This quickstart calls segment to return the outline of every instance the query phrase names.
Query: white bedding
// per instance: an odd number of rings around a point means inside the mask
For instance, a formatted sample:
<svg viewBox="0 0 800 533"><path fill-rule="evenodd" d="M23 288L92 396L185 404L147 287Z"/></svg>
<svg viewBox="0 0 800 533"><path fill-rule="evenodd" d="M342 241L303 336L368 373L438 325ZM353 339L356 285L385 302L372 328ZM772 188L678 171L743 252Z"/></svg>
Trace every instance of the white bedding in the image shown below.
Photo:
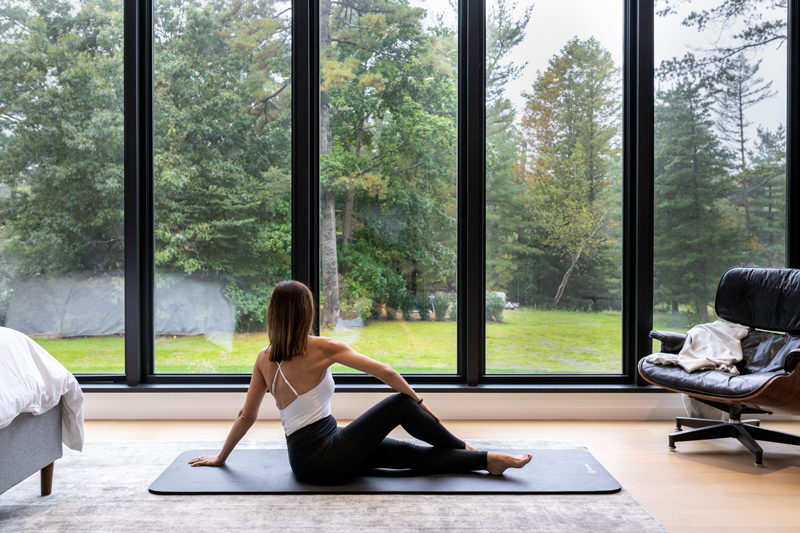
<svg viewBox="0 0 800 533"><path fill-rule="evenodd" d="M36 343L25 335L9 328L0 327L0 429L6 427L20 413L27 412L39 415L58 405L63 396L64 402L62 413L62 441L70 448L78 451L82 450L84 439L83 408L83 394L75 377L51 355Z"/></svg>

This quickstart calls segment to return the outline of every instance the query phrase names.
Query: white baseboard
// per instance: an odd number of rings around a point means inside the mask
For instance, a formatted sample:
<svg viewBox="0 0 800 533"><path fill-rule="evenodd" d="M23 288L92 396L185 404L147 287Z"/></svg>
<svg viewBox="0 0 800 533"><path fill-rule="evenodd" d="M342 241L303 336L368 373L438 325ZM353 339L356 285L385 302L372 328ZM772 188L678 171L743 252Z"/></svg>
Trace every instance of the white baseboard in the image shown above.
<svg viewBox="0 0 800 533"><path fill-rule="evenodd" d="M442 419L451 420L467 419L482 420L554 420L663 420L686 415L680 394L670 393L483 393L425 393L426 402ZM243 404L245 393L98 393L85 393L85 419L234 419ZM332 401L332 413L338 419L346 420L355 418L388 394L381 393L336 393ZM259 417L263 419L279 419L279 414L271 397L266 396ZM791 419L791 417L770 417Z"/></svg>

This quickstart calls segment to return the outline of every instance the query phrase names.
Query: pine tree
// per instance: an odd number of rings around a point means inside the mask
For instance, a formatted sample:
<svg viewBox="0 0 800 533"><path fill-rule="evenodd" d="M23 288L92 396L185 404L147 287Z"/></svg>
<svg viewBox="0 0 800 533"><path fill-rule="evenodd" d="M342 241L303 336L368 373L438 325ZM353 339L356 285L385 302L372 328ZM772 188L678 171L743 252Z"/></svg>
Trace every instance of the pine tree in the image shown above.
<svg viewBox="0 0 800 533"><path fill-rule="evenodd" d="M519 301L519 283L514 283L527 257L538 252L533 239L537 223L532 211L526 204L525 187L517 178L516 168L518 163L521 141L516 125L516 111L504 92L507 83L517 79L527 63L519 65L506 61L511 51L523 41L533 6L527 6L520 16L515 15L517 3L506 0L499 0L494 3L487 17L487 169L486 180L487 290L497 290L508 293L509 297Z"/></svg>
<svg viewBox="0 0 800 533"><path fill-rule="evenodd" d="M657 301L666 302L675 310L679 304L690 304L701 323L708 322L708 304L712 301L717 282L727 266L735 263L735 253L743 248L743 238L728 216L724 214L721 205L734 188L727 174L732 155L722 147L713 130L711 115L712 101L703 84L690 79L681 79L671 90L659 92L655 116L655 223L654 248L655 292Z"/></svg>
<svg viewBox="0 0 800 533"><path fill-rule="evenodd" d="M741 52L762 51L765 47L776 51L783 46L787 38L787 16L788 0L718 0L714 6L705 5L703 10L691 10L682 22L682 26L696 28L699 33L710 29L713 34L710 47L703 50L699 62L693 53L687 53L684 58L667 61L661 64L670 68L695 65L703 67L721 63ZM657 16L665 17L676 13L680 4L689 4L687 0L661 0ZM720 38L722 31L734 29L735 33L730 34L730 40Z"/></svg>
<svg viewBox="0 0 800 533"><path fill-rule="evenodd" d="M521 168L521 178L527 185L531 203L542 225L542 242L552 260L546 269L549 279L544 282L556 305L560 303L573 276L586 274L578 285L595 296L608 292L609 288L605 281L610 268L611 230L619 218L619 189L613 185L619 178L618 174L620 119L619 71L610 54L593 38L584 41L574 38L550 61L548 69L540 73L527 100L525 114L522 120L522 135L527 147L526 162ZM574 290L571 299L576 304L578 290Z"/></svg>
<svg viewBox="0 0 800 533"><path fill-rule="evenodd" d="M753 199L752 222L752 233L757 239L757 249L753 254L754 262L760 266L781 267L785 265L785 246L786 224L785 214L786 204L786 129L781 125L774 132L758 127L755 147L750 156L753 167L749 170L751 183L757 184L757 194Z"/></svg>
<svg viewBox="0 0 800 533"><path fill-rule="evenodd" d="M776 93L770 91L773 82L764 83L763 78L757 76L761 61L751 65L743 53L721 64L717 77L718 89L715 93L717 105L717 125L723 140L733 147L737 155L735 181L739 189L738 202L744 209L745 219L745 230L748 237L752 232L751 209L751 198L762 184L761 182L753 182L753 174L748 172L747 147L750 139L746 137L746 130L753 123L746 118L747 110L767 99L774 97Z"/></svg>

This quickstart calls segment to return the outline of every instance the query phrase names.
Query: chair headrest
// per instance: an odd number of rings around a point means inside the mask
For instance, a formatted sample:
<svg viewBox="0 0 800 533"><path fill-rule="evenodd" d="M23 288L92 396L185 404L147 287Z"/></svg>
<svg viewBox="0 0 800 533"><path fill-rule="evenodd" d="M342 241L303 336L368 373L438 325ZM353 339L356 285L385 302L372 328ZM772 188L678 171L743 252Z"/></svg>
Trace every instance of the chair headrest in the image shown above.
<svg viewBox="0 0 800 533"><path fill-rule="evenodd" d="M725 320L753 328L781 332L800 333L800 270L784 268L746 268L739 267L729 269L723 276L718 287L715 306L717 315Z"/></svg>

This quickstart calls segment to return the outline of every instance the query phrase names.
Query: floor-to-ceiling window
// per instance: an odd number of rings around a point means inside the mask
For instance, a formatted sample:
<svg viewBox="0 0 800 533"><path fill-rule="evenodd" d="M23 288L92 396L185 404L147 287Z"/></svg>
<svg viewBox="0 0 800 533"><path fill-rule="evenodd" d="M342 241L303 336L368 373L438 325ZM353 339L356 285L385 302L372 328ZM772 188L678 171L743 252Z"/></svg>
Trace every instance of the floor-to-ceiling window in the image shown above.
<svg viewBox="0 0 800 533"><path fill-rule="evenodd" d="M457 72L457 12L447 3L400 0L363 0L352 4L319 0L320 85L319 89L320 217L320 332L347 342L357 350L408 373L456 373L457 293L456 289L457 229Z"/></svg>
<svg viewBox="0 0 800 533"><path fill-rule="evenodd" d="M123 182L123 1L9 0L0 8L0 325L29 334L73 373L122 373L124 366L124 288L123 267L124 235Z"/></svg>
<svg viewBox="0 0 800 533"><path fill-rule="evenodd" d="M453 385L555 383L633 384L636 358L647 354L646 326L651 314L656 329L683 330L714 318L714 291L723 270L736 265L783 266L797 248L787 238L786 218L794 212L787 191L792 124L787 123L787 51L788 19L786 1L664 0L652 4L637 1L381 0L290 2L283 0L6 0L0 13L0 322L32 336L85 381L244 386L257 352L268 344L264 319L274 283L294 276L310 284L319 303L319 334L337 338L423 383ZM339 376L340 384L360 387L368 378ZM649 53L655 40L655 80Z"/></svg>
<svg viewBox="0 0 800 533"><path fill-rule="evenodd" d="M622 227L622 111L623 3L618 0L512 2L508 0L487 1L486 46L486 153L486 372L495 373L620 374L622 367L621 347Z"/></svg>
<svg viewBox="0 0 800 533"><path fill-rule="evenodd" d="M268 344L264 320L272 289L277 282L291 277L291 3L283 0L253 1L156 0L154 45L155 257L155 372L250 372L258 352Z"/></svg>
<svg viewBox="0 0 800 533"><path fill-rule="evenodd" d="M787 2L730 2L695 0L661 5L656 20L655 44L656 76L655 113L655 135L654 328L684 331L693 325L715 320L714 299L718 281L727 268L737 266L784 267L786 248L786 46Z"/></svg>

